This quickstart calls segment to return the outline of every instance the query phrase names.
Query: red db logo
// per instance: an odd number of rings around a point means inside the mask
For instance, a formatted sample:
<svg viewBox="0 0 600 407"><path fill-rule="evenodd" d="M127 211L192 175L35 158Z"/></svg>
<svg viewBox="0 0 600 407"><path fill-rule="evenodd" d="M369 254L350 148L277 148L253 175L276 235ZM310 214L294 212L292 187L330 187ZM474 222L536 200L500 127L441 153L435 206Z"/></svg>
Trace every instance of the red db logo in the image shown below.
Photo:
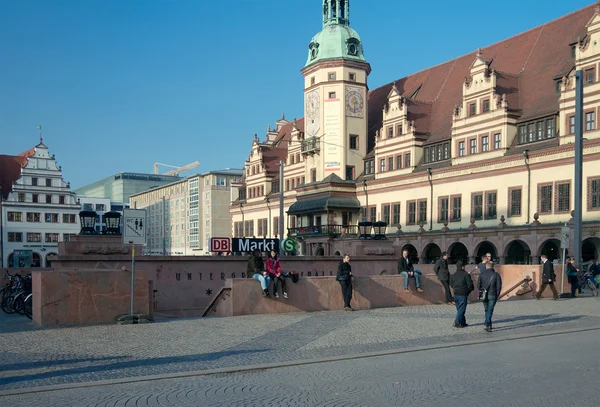
<svg viewBox="0 0 600 407"><path fill-rule="evenodd" d="M213 252L230 252L231 250L230 238L224 238L214 237L210 239L210 251Z"/></svg>

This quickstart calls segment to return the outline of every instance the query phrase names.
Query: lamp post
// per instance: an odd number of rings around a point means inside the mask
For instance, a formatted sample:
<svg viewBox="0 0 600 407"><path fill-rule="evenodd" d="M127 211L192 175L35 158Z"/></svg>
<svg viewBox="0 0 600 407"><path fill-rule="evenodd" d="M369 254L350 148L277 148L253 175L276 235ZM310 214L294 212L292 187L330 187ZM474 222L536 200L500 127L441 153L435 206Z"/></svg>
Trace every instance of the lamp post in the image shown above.
<svg viewBox="0 0 600 407"><path fill-rule="evenodd" d="M427 168L427 172L428 180L430 187L430 217L429 215L430 221L430 226L429 231L432 231L433 227L432 225L433 223L433 190L432 175L431 168Z"/></svg>
<svg viewBox="0 0 600 407"><path fill-rule="evenodd" d="M574 234L573 238L574 246L574 251L576 262L581 268L582 254L582 244L581 240L582 236L582 176L583 150L583 70L577 70L575 74L576 85L575 90L575 143L574 182L575 186L574 193Z"/></svg>
<svg viewBox="0 0 600 407"><path fill-rule="evenodd" d="M366 207L364 212L363 213L363 221L366 221L367 219L367 212L369 209L368 198L367 185L366 180L363 179L363 191L365 195L366 199Z"/></svg>
<svg viewBox="0 0 600 407"><path fill-rule="evenodd" d="M527 149L523 151L523 154L524 158L526 169L527 167L527 189L528 193L527 204L527 220L526 224L530 224L530 204L531 190L530 186L531 176L531 171L529 163L529 158L528 151Z"/></svg>
<svg viewBox="0 0 600 407"><path fill-rule="evenodd" d="M279 163L280 167L280 186L279 209L279 238L282 239L284 238L284 222L283 224L284 218L284 186L283 188L284 180L284 161L281 159Z"/></svg>
<svg viewBox="0 0 600 407"><path fill-rule="evenodd" d="M268 225L267 236L270 237L271 237L271 212L270 203L270 199L268 196L265 198L268 210Z"/></svg>
<svg viewBox="0 0 600 407"><path fill-rule="evenodd" d="M242 232L240 237L245 237L245 223L243 207L243 203L240 203L240 209L242 217L242 228L241 232Z"/></svg>

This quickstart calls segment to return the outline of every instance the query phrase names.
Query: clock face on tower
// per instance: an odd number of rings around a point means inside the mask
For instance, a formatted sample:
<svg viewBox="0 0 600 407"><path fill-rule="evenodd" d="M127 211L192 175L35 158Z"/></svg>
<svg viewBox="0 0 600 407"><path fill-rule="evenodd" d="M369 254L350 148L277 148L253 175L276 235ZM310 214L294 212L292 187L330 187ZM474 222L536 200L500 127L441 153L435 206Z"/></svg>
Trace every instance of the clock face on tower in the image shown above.
<svg viewBox="0 0 600 407"><path fill-rule="evenodd" d="M346 112L347 116L358 117L363 117L364 100L362 90L361 88L346 86Z"/></svg>
<svg viewBox="0 0 600 407"><path fill-rule="evenodd" d="M306 101L305 110L306 124L305 122L307 132L310 136L314 136L318 131L320 127L320 98L318 90L314 90L306 94Z"/></svg>

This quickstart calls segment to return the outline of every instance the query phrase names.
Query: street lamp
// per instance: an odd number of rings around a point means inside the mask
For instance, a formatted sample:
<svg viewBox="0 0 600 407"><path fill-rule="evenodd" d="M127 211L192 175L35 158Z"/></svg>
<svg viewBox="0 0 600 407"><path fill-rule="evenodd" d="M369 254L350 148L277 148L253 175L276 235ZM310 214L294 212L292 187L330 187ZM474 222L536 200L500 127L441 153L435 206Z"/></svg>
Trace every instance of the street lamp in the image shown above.
<svg viewBox="0 0 600 407"><path fill-rule="evenodd" d="M575 87L575 142L574 183L574 234L573 238L574 246L574 253L577 264L581 265L582 257L582 245L581 241L582 235L582 179L583 173L582 169L583 163L583 70L576 70L575 77L576 82Z"/></svg>
<svg viewBox="0 0 600 407"><path fill-rule="evenodd" d="M371 231L373 227L373 222L367 221L368 220L364 220L358 223L359 233L359 239L369 239L373 236L371 236Z"/></svg>
<svg viewBox="0 0 600 407"><path fill-rule="evenodd" d="M365 179L363 179L363 191L366 197L366 207L364 212L363 213L363 222L367 220L367 212L369 209L368 199L367 184Z"/></svg>
<svg viewBox="0 0 600 407"><path fill-rule="evenodd" d="M387 223L382 221L378 221L373 223L374 237L375 240L378 240L387 239L385 233L387 227Z"/></svg>
<svg viewBox="0 0 600 407"><path fill-rule="evenodd" d="M107 212L104 216L106 226L106 230L105 235L121 235L120 228L120 224L121 214L118 212L114 212L110 211L112 212Z"/></svg>
<svg viewBox="0 0 600 407"><path fill-rule="evenodd" d="M81 227L79 235L92 235L96 234L95 226L96 222L97 214L95 211L80 211L79 214Z"/></svg>
<svg viewBox="0 0 600 407"><path fill-rule="evenodd" d="M427 168L427 173L428 179L430 186L430 226L429 230L431 231L433 228L432 224L433 222L433 190L432 175L431 168Z"/></svg>
<svg viewBox="0 0 600 407"><path fill-rule="evenodd" d="M269 215L268 216L268 227L267 236L271 237L271 212L270 203L270 199L268 196L265 198L268 211Z"/></svg>

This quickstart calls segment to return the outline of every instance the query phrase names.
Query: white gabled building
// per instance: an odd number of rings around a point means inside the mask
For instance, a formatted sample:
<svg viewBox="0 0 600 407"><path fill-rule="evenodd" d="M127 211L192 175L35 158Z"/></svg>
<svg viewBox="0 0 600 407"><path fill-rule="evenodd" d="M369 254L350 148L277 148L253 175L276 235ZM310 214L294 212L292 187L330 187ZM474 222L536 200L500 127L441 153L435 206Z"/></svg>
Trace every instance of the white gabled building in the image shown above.
<svg viewBox="0 0 600 407"><path fill-rule="evenodd" d="M80 233L79 218L80 206L68 183L63 180L61 167L57 165L54 155L50 155L48 148L40 138L40 144L20 155L25 158L20 177L13 186L7 200L2 203L2 233L3 247L2 258L4 267L26 267L31 260L31 267L49 267L53 256L58 254L58 241L68 241L71 236Z"/></svg>

